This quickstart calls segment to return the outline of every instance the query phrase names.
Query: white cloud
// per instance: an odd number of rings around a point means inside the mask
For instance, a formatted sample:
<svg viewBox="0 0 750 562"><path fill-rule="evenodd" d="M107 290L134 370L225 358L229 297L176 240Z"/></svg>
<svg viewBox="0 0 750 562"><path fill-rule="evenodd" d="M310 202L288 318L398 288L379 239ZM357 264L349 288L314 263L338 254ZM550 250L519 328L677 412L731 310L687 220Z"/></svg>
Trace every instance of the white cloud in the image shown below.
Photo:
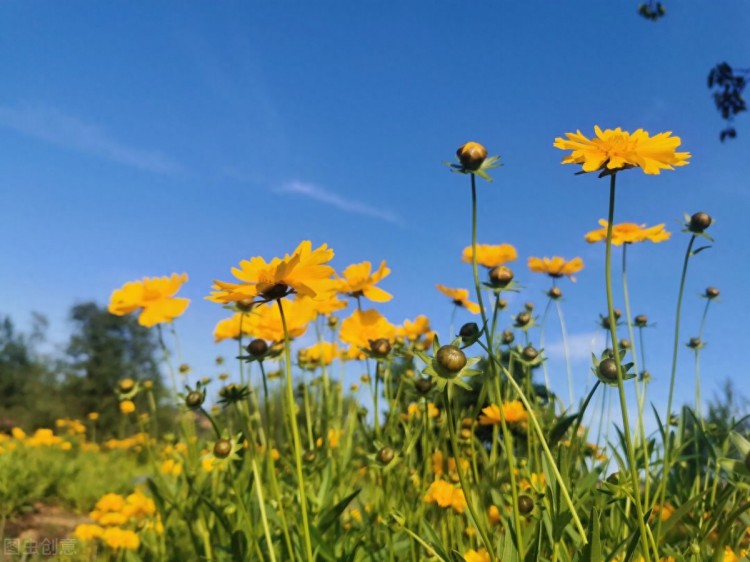
<svg viewBox="0 0 750 562"><path fill-rule="evenodd" d="M0 106L0 126L12 129L22 134L66 148L93 155L122 164L143 170L166 174L178 173L182 171L182 166L167 156L155 150L146 150L127 146L111 138L101 129L51 107L38 107L24 106L18 107Z"/></svg>
<svg viewBox="0 0 750 562"><path fill-rule="evenodd" d="M300 195L329 205L347 212L367 216L395 224L399 224L402 222L399 216L389 210L376 208L368 204L346 198L315 185L309 183L297 181L293 181L286 184L277 190L278 193L287 193Z"/></svg>
<svg viewBox="0 0 750 562"><path fill-rule="evenodd" d="M602 331L594 331L585 333L569 334L567 338L567 345L571 361L581 361L590 359L592 352L598 356L603 350L605 345L604 335ZM563 339L545 344L545 353L549 358L560 359L565 359L565 347Z"/></svg>

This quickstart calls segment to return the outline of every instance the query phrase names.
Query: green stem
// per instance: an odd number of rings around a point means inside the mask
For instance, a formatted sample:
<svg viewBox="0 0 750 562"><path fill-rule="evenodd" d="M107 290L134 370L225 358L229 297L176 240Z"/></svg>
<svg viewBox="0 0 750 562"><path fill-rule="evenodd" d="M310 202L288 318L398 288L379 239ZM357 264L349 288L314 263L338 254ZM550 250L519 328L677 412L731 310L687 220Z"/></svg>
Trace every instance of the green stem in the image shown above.
<svg viewBox="0 0 750 562"><path fill-rule="evenodd" d="M648 505L650 494L650 467L649 456L644 421L643 407L645 399L645 383L640 383L638 357L635 340L632 319L627 278L627 250L629 243L623 244L622 261L622 278L623 294L628 334L631 345L631 355L634 365L634 369L636 374L635 385L638 413L638 438L642 452L645 471L644 496L644 502Z"/></svg>
<svg viewBox="0 0 750 562"><path fill-rule="evenodd" d="M538 437L546 458L554 475L568 509L570 510L573 521L582 540L583 544L588 544L588 538L576 510L553 455L552 455L540 424L527 397L510 372L493 355L489 354L490 360L499 367L513 388L524 405L529 419ZM486 350L482 344L478 342L482 347Z"/></svg>
<svg viewBox="0 0 750 562"><path fill-rule="evenodd" d="M258 502L261 516L261 519L271 562L275 562L276 560L275 553L272 541L269 527L266 513L264 500L261 483L262 481L260 477L255 458L252 458L252 469L256 485L255 487L258 498Z"/></svg>
<svg viewBox="0 0 750 562"><path fill-rule="evenodd" d="M480 522L481 521L475 509L471 492L467 484L463 471L456 434L455 421L450 396L450 385L446 383L443 393L448 420L448 425L452 448L455 461L456 470L462 490L464 494L471 518L479 534L490 557L490 561L494 562L496 558L493 547L486 530Z"/></svg>
<svg viewBox="0 0 750 562"><path fill-rule="evenodd" d="M565 323L561 305L559 299L555 299L556 308L561 328L561 332L564 350L569 391L570 406L572 407L575 401L573 386L573 380L572 365L570 357L570 352L568 344L566 324Z"/></svg>
<svg viewBox="0 0 750 562"><path fill-rule="evenodd" d="M671 450L670 427L671 411L673 402L679 346L679 335L682 303L689 261L696 236L697 235L693 234L688 245L684 258L675 317L675 333L673 345L673 353L667 407L666 417L664 421L664 436L663 434L664 445L662 479L661 478L658 500L660 506L664 504L668 476L671 469ZM656 536L655 539L658 545L661 538L661 517L657 518Z"/></svg>
<svg viewBox="0 0 750 562"><path fill-rule="evenodd" d="M605 260L605 277L609 324L614 359L617 369L617 383L623 426L623 432L628 460L639 529L643 555L646 562L650 562L651 556L640 490L639 478L632 441L629 420L627 403L625 391L616 330L616 321L614 311L611 268L612 240L615 200L616 173L611 173L610 186L608 219ZM658 559L658 551L654 553Z"/></svg>
<svg viewBox="0 0 750 562"><path fill-rule="evenodd" d="M297 480L302 514L302 522L306 556L309 562L314 562L313 552L309 524L307 501L302 463L301 441L296 419L296 411L297 407L294 395L291 367L291 345L288 330L281 299L277 299L277 303L284 333L284 343L286 390L287 408L292 433L294 449Z"/></svg>

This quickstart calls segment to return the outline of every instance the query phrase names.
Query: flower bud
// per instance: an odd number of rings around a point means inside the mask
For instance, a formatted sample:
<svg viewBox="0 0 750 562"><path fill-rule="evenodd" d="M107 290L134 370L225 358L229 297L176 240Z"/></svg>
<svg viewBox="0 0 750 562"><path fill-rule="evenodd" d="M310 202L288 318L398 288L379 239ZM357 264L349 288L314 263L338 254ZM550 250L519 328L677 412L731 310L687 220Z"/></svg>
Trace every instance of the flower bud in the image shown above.
<svg viewBox="0 0 750 562"><path fill-rule="evenodd" d="M714 299L718 297L720 293L719 289L714 287L707 287L705 291L705 297L709 299Z"/></svg>
<svg viewBox="0 0 750 562"><path fill-rule="evenodd" d="M502 265L492 268L489 272L489 278L492 285L499 287L505 287L514 279L514 273L509 267Z"/></svg>
<svg viewBox="0 0 750 562"><path fill-rule="evenodd" d="M524 494L518 497L518 508L519 512L523 515L527 515L533 511L534 507L534 503L533 499L529 496Z"/></svg>
<svg viewBox="0 0 750 562"><path fill-rule="evenodd" d="M327 322L329 327L333 329L334 328L338 325L338 317L332 315L328 317Z"/></svg>
<svg viewBox="0 0 750 562"><path fill-rule="evenodd" d="M469 171L474 171L479 169L486 158L488 153L486 148L482 145L475 142L468 142L457 149L457 156L463 167Z"/></svg>
<svg viewBox="0 0 750 562"><path fill-rule="evenodd" d="M253 339L246 347L246 349L250 355L256 358L260 357L264 355L268 352L268 345L266 341L261 339Z"/></svg>
<svg viewBox="0 0 750 562"><path fill-rule="evenodd" d="M648 322L648 317L645 315L637 315L634 320L637 327L642 328L647 326Z"/></svg>
<svg viewBox="0 0 750 562"><path fill-rule="evenodd" d="M561 298L562 296L562 292L560 288L558 287L552 287L547 293L547 294L550 299L557 300Z"/></svg>
<svg viewBox="0 0 750 562"><path fill-rule="evenodd" d="M500 310L505 310L507 307L507 301L504 299L498 299L497 302L497 309Z"/></svg>
<svg viewBox="0 0 750 562"><path fill-rule="evenodd" d="M317 458L317 453L313 450L308 450L303 453L302 458L305 463L310 464L314 462Z"/></svg>
<svg viewBox="0 0 750 562"><path fill-rule="evenodd" d="M213 453L216 458L222 459L226 458L231 454L232 450L232 443L227 439L221 438L215 442L213 449Z"/></svg>
<svg viewBox="0 0 750 562"><path fill-rule="evenodd" d="M477 323L471 322L465 324L461 327L459 331L459 335L465 342L474 340L479 334L479 328Z"/></svg>
<svg viewBox="0 0 750 562"><path fill-rule="evenodd" d="M380 338L376 340L370 340L369 343L371 352L376 356L380 357L384 357L388 355L391 351L391 345L389 341L385 338Z"/></svg>
<svg viewBox="0 0 750 562"><path fill-rule="evenodd" d="M186 406L191 410L195 410L201 407L204 401L204 397L202 393L196 391L192 391L186 396L185 401Z"/></svg>
<svg viewBox="0 0 750 562"><path fill-rule="evenodd" d="M616 362L613 359L609 358L603 360L600 362L597 370L599 375L606 381L616 382L618 379L618 371Z"/></svg>
<svg viewBox="0 0 750 562"><path fill-rule="evenodd" d="M415 386L418 392L423 395L428 393L432 389L433 385L432 380L428 378L420 378L415 382Z"/></svg>
<svg viewBox="0 0 750 562"><path fill-rule="evenodd" d="M502 332L501 339L502 343L506 345L509 345L514 341L515 337L514 333L510 330L505 330Z"/></svg>
<svg viewBox="0 0 750 562"><path fill-rule="evenodd" d="M188 374L191 370L190 366L188 364L184 363L180 365L178 369L180 374Z"/></svg>
<svg viewBox="0 0 750 562"><path fill-rule="evenodd" d="M626 350L631 348L631 343L629 339L622 339L619 341L619 345L621 349L625 349Z"/></svg>
<svg viewBox="0 0 750 562"><path fill-rule="evenodd" d="M376 457L379 462L384 465L388 465L395 457L395 451L390 447L382 447L378 452Z"/></svg>
<svg viewBox="0 0 750 562"><path fill-rule="evenodd" d="M701 347L702 346L702 342L700 338L696 337L691 337L688 343L688 347L692 349L696 349Z"/></svg>
<svg viewBox="0 0 750 562"><path fill-rule="evenodd" d="M706 229L712 224L713 220L710 215L704 212L698 212L691 216L688 228L691 232L696 233L702 233Z"/></svg>
<svg viewBox="0 0 750 562"><path fill-rule="evenodd" d="M518 327L523 327L529 324L531 320L531 315L527 310L518 314L515 319L515 322Z"/></svg>
<svg viewBox="0 0 750 562"><path fill-rule="evenodd" d="M471 438L472 434L471 430L465 428L460 430L460 437L465 440L469 440Z"/></svg>
<svg viewBox="0 0 750 562"><path fill-rule="evenodd" d="M529 301L525 303L524 306L527 311L532 312L534 309L535 304Z"/></svg>
<svg viewBox="0 0 750 562"><path fill-rule="evenodd" d="M467 362L467 359L463 351L451 345L446 345L439 348L436 355L437 362L441 367L452 374L456 374L464 368Z"/></svg>
<svg viewBox="0 0 750 562"><path fill-rule="evenodd" d="M529 345L523 349L522 354L523 359L527 361L534 361L538 357L539 353L533 346Z"/></svg>

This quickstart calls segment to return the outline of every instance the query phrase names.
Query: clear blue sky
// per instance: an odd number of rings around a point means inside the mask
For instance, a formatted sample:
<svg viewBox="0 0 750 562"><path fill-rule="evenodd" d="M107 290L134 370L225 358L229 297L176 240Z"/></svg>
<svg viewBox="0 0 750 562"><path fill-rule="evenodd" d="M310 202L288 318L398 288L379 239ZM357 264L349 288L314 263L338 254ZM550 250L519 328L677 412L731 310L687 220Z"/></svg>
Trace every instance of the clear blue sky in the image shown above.
<svg viewBox="0 0 750 562"><path fill-rule="evenodd" d="M745 1L667 1L668 15L654 24L637 16L637 0L613 2L319 2L315 3L177 2L0 2L0 183L0 310L27 327L32 310L49 316L53 340L62 346L70 329L65 315L74 302L91 299L106 303L112 290L128 280L185 271L191 277L182 294L194 300L178 326L187 356L198 375L214 374L213 357L235 352L230 342L214 346L211 333L224 310L204 300L213 278L230 280L229 269L243 258L284 254L306 238L333 246L338 270L355 261L386 259L393 272L381 285L396 297L380 309L394 324L424 312L445 336L452 309L433 285L471 286L470 268L459 261L462 248L470 242L470 194L467 177L450 174L443 164L467 139L481 142L504 160L491 185L480 182L479 242L515 244L518 249L517 277L527 290L510 306L513 314L529 299L542 308L548 280L526 271L528 255L582 256L587 265L575 284L563 280L568 327L576 347L577 395L584 392L588 368L586 357L599 312L604 311L603 245L588 246L582 238L606 213L607 185L593 176L574 177L575 167L559 165L564 153L552 147L554 138L577 128L590 135L594 125L674 132L693 155L690 165L654 178L633 170L620 176L616 220L667 224L675 233L670 243L632 248L630 265L634 313L646 313L658 326L648 333L649 366L656 378L650 398L658 402L665 398L678 276L688 236L678 232L682 213L704 210L714 215L716 246L693 261L687 286L683 340L696 333L704 301L697 296L709 284L721 288L721 301L710 312L702 363L706 396L727 376L743 384L749 301L747 289L750 119L738 119L739 139L720 145L717 134L723 126L706 87L707 71L719 61L750 66L750 12ZM693 399L692 359L682 347L678 401ZM551 359L552 378L564 383L559 353ZM546 331L550 348L560 341L555 320Z"/></svg>

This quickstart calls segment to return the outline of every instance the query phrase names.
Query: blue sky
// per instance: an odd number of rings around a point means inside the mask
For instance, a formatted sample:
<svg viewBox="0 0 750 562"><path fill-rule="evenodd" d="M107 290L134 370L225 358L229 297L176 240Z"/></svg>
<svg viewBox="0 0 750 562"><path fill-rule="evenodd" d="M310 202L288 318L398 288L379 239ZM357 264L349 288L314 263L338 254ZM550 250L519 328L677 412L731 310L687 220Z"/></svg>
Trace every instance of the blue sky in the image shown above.
<svg viewBox="0 0 750 562"><path fill-rule="evenodd" d="M594 125L674 132L693 155L689 166L654 177L633 171L620 175L616 221L664 223L675 233L669 243L632 248L630 265L633 314L646 313L658 326L647 335L649 369L656 375L650 396L657 403L665 399L678 277L687 236L678 232L682 213L703 210L714 215L716 246L693 261L686 291L683 342L697 331L704 300L697 297L708 284L721 288L721 301L710 312L702 358L705 396L729 376L738 381L750 304L747 294L747 228L750 120L738 119L739 139L720 145L717 132L723 127L706 87L706 74L717 62L750 65L750 15L745 2L667 2L668 15L654 24L637 16L637 1L559 2L161 3L0 2L0 162L0 256L0 310L26 326L33 310L49 316L53 341L62 346L68 334L67 311L74 302L91 299L106 303L112 290L129 280L186 271L191 279L182 292L194 302L177 327L195 374L214 374L213 357L234 353L232 343L213 345L211 332L224 311L203 299L215 278L229 280L231 266L256 254L269 258L292 250L302 238L333 246L337 270L353 262L386 259L393 272L381 285L396 297L378 308L395 324L424 312L442 334L447 333L452 308L433 285L471 286L471 269L459 261L462 248L470 243L470 195L468 178L451 174L443 164L465 140L480 141L505 162L491 185L480 182L479 240L485 243L512 242L518 249L517 278L526 288L508 310L515 314L528 299L543 308L548 279L529 273L524 264L529 255L581 256L587 265L575 284L563 280L566 320L575 347L577 396L586 391L588 353L599 313L605 310L602 245L588 246L582 238L606 214L607 184L559 163L564 153L552 147L555 137L576 129L591 135ZM682 348L677 401L693 400L692 359ZM552 378L564 393L564 368L558 351L551 359ZM546 337L551 349L559 349L559 325L550 321Z"/></svg>

